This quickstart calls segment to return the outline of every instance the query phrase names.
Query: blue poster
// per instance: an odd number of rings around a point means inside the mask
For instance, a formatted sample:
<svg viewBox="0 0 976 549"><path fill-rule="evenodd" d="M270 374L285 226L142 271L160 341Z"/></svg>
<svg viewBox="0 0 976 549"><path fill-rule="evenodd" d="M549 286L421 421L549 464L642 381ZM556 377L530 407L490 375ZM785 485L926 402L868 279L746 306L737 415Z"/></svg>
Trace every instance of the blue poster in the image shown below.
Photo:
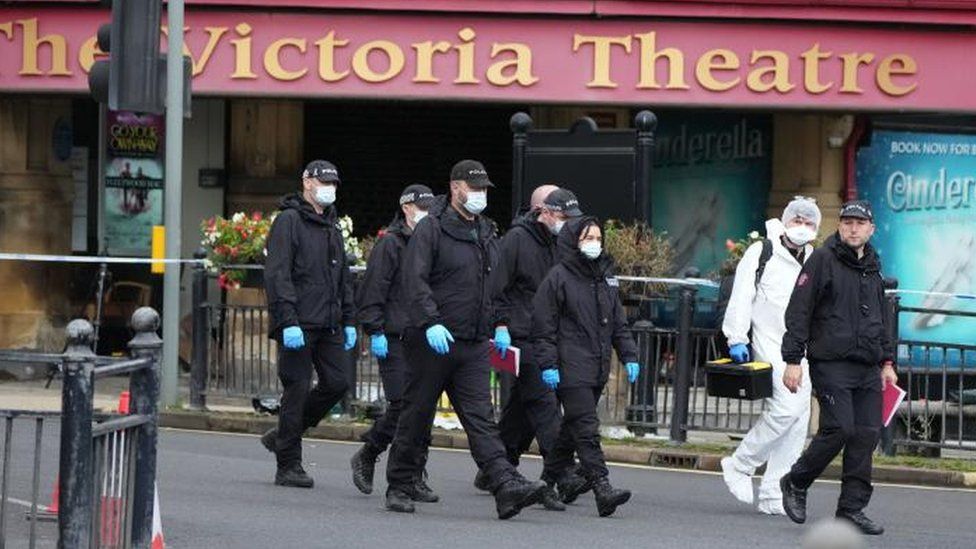
<svg viewBox="0 0 976 549"><path fill-rule="evenodd" d="M662 117L656 137L652 191L652 222L654 230L667 232L675 251L675 271L681 275L688 267L696 267L705 276L715 272L727 256L726 241L744 238L750 231L763 229L771 179L771 120L769 116L726 113L690 116L675 113Z"/></svg>
<svg viewBox="0 0 976 549"><path fill-rule="evenodd" d="M899 289L913 292L902 294L902 304L906 306L958 311L976 311L976 300L953 298L950 294L976 294L976 136L892 131L875 131L870 146L859 150L857 157L857 182L860 195L871 202L875 213L876 232L872 241L881 256L884 274L899 279ZM900 315L900 337L904 340L948 344L973 344L976 340L976 319L928 313L914 313ZM958 364L960 351L947 352L946 361ZM939 363L942 357L929 357L928 362ZM967 353L967 365L973 358Z"/></svg>

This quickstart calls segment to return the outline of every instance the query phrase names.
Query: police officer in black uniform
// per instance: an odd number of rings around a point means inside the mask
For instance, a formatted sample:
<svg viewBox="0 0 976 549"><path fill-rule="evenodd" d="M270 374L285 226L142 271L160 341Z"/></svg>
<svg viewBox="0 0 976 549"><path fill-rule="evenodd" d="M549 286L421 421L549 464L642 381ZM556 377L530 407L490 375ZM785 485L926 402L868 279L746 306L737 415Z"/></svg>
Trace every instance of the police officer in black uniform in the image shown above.
<svg viewBox="0 0 976 549"><path fill-rule="evenodd" d="M269 336L278 342L278 373L283 389L278 427L264 434L260 442L277 457L276 485L312 488L313 481L302 468L301 438L304 430L317 424L345 394L348 386L346 379L348 352L355 344L353 287L334 201L340 180L336 166L324 160L315 160L308 164L302 175L302 192L285 195L280 204L280 212L272 225L266 244L265 287L271 322ZM318 384L310 391L313 368L318 378Z"/></svg>
<svg viewBox="0 0 976 549"><path fill-rule="evenodd" d="M893 364L894 350L885 325L883 280L879 258L869 241L875 230L871 205L866 201L852 201L842 207L838 232L812 254L799 275L786 314L786 329L782 349L783 359L788 365L784 375L784 384L795 393L803 375L799 364L805 353L810 365L811 381L820 406L820 427L810 445L781 481L784 508L794 523L806 522L806 490L843 448L843 475L836 517L851 522L865 534L880 535L885 530L863 514L873 491L871 480L873 451L877 446L882 425L882 384L898 382Z"/></svg>
<svg viewBox="0 0 976 549"><path fill-rule="evenodd" d="M522 350L519 370L499 422L499 429L511 463L517 467L521 454L528 450L533 438L537 439L541 455L546 456L554 443L558 434L561 417L555 393L542 382L539 366L534 362L528 348L532 316L532 299L537 288L556 260L556 236L568 219L582 216L578 201L572 191L546 184L534 190L530 202L530 210L516 219L500 243L501 260L492 277L492 286L496 296L494 300L495 345L503 356L510 345ZM563 511L565 507L552 488L556 480L551 472L543 471L543 479L550 487L543 499L543 505L550 510ZM474 486L485 489L486 476L480 470Z"/></svg>
<svg viewBox="0 0 976 549"><path fill-rule="evenodd" d="M411 496L417 476L423 467L428 433L440 394L446 390L467 434L471 453L478 465L488 476L499 518L506 519L516 515L522 508L539 502L547 485L526 481L507 460L505 449L493 420L489 383L489 340L491 321L489 277L498 260L496 229L490 220L480 215L487 205L487 189L493 186L482 164L472 160L462 160L451 169L450 201L439 214L429 216L418 224L405 252L402 269L409 302L409 320L405 338L407 357L412 369L405 393L405 404L388 460L387 509L399 512L414 512Z"/></svg>
<svg viewBox="0 0 976 549"><path fill-rule="evenodd" d="M372 494L375 463L393 440L403 405L403 396L408 370L402 339L407 323L407 298L401 278L401 261L403 253L417 224L424 218L436 199L428 186L416 184L405 187L399 199L399 208L393 220L376 243L369 256L364 278L357 297L359 321L370 338L371 353L377 358L384 391L388 404L385 412L362 437L364 444L351 459L353 483L364 494ZM411 495L421 501L434 502L438 500L421 475Z"/></svg>

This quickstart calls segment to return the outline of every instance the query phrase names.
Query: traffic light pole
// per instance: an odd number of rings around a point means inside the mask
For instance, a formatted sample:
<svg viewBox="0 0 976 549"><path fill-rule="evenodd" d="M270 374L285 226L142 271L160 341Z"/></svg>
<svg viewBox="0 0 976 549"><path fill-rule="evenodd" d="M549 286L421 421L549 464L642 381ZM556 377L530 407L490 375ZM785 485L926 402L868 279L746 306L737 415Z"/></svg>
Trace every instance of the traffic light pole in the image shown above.
<svg viewBox="0 0 976 549"><path fill-rule="evenodd" d="M184 81L183 54L184 0L168 0L167 6L168 46L167 59L166 92L165 210L164 223L166 228L165 255L168 259L181 259L183 121ZM175 405L178 397L180 290L180 267L176 264L171 264L165 269L163 295L163 353L161 399L164 406Z"/></svg>

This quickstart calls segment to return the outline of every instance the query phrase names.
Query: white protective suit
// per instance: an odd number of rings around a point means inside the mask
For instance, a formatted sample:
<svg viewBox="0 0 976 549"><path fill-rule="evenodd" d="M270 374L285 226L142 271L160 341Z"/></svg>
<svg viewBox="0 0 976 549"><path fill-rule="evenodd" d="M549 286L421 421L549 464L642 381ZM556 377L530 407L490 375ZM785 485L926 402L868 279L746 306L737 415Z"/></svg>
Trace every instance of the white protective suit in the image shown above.
<svg viewBox="0 0 976 549"><path fill-rule="evenodd" d="M749 247L737 267L733 287L722 328L730 347L739 343L752 345L753 360L771 363L773 370L773 396L765 400L765 410L731 457L735 469L751 476L760 465L768 463L759 490L759 500L781 500L779 479L788 472L803 450L809 424L811 389L808 365L803 361L803 374L801 386L796 393L791 393L782 382L786 365L781 356L781 346L785 330L785 314L801 265L780 240L786 229L780 219L771 219L766 222L767 238L772 241L773 249L757 288L755 278L763 245L759 241ZM810 256L813 246L806 245L804 260Z"/></svg>

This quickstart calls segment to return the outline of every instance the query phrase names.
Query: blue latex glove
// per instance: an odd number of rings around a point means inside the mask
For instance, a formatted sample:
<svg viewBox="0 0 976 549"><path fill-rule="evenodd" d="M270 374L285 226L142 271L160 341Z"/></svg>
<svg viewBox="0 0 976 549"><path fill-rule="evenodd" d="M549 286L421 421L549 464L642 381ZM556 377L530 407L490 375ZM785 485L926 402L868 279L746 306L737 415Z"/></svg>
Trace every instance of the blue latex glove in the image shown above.
<svg viewBox="0 0 976 549"><path fill-rule="evenodd" d="M628 375L628 381L632 384L636 382L639 376L640 372L640 364L633 362L624 364Z"/></svg>
<svg viewBox="0 0 976 549"><path fill-rule="evenodd" d="M447 328L440 324L436 324L426 330L426 335L429 346L437 353L443 355L448 354L450 350L449 344L454 342L453 337L447 329Z"/></svg>
<svg viewBox="0 0 976 549"><path fill-rule="evenodd" d="M501 326L496 328L495 332L494 341L496 347L499 352L502 359L505 358L507 350L511 344L511 337L507 328Z"/></svg>
<svg viewBox="0 0 976 549"><path fill-rule="evenodd" d="M544 369L541 374L543 383L551 389L555 390L560 382L560 377L559 370L555 368L548 369Z"/></svg>
<svg viewBox="0 0 976 549"><path fill-rule="evenodd" d="M347 351L351 350L355 346L357 338L357 333L355 327L351 326L345 326L344 331L345 337L344 350Z"/></svg>
<svg viewBox="0 0 976 549"><path fill-rule="evenodd" d="M375 356L379 359L385 359L388 354L388 344L387 339L384 334L376 334L371 337L371 350L374 356Z"/></svg>
<svg viewBox="0 0 976 549"><path fill-rule="evenodd" d="M734 362L739 363L745 363L750 361L750 354L747 345L743 344L736 344L730 347L730 356Z"/></svg>
<svg viewBox="0 0 976 549"><path fill-rule="evenodd" d="M303 333L300 327L296 326L285 327L283 331L283 341L285 348L293 350L302 348L305 345Z"/></svg>

